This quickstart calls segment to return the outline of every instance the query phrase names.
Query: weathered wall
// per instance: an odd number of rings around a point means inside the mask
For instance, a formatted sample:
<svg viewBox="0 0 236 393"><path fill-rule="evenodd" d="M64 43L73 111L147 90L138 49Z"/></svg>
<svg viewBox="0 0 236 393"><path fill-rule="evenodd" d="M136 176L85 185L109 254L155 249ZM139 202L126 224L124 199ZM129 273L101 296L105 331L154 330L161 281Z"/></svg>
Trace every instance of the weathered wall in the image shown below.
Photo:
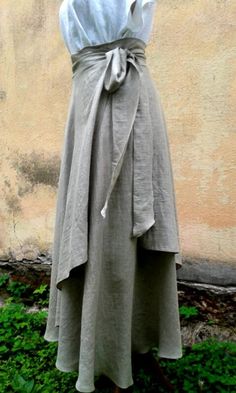
<svg viewBox="0 0 236 393"><path fill-rule="evenodd" d="M228 0L159 0L152 37L147 53L151 71L161 95L167 122L173 166L182 250L184 257L198 261L207 259L211 263L222 263L236 267L235 214L235 144L234 134L236 121L235 103L236 99L236 47L236 2ZM0 260L11 258L19 260L23 258L33 259L51 247L61 150L71 85L71 68L70 59L59 32L58 11L61 1L55 0L20 0L16 1L0 0L0 123L1 131L0 164Z"/></svg>

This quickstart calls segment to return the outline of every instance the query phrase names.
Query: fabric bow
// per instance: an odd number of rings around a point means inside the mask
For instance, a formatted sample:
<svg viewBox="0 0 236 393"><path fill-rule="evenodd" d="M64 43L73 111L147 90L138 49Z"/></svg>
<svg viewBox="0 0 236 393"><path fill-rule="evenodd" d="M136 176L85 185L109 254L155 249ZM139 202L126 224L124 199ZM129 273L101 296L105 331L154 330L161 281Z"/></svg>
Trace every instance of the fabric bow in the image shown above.
<svg viewBox="0 0 236 393"><path fill-rule="evenodd" d="M136 59L135 55L127 48L124 49L120 47L116 47L116 48L106 52L106 56L108 64L105 77L104 84L105 89L111 93L115 92L125 80L127 73L128 62L133 64L136 67L135 63Z"/></svg>

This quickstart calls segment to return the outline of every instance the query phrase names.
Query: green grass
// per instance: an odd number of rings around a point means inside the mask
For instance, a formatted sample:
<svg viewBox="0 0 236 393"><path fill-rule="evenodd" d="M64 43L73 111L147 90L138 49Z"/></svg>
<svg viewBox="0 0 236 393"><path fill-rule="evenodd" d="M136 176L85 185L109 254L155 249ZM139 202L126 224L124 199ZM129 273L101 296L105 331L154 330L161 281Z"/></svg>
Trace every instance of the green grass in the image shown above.
<svg viewBox="0 0 236 393"><path fill-rule="evenodd" d="M55 366L57 350L57 343L49 343L43 337L46 325L47 311L42 310L32 313L28 313L28 306L22 303L21 297L26 294L42 307L48 300L48 287L44 285L30 292L28 286L13 284L12 285L5 275L0 281L0 287L6 287L11 295L0 309L0 393L76 393L75 383L78 376L77 372L64 373L59 371ZM201 392L216 393L236 392L236 344L231 342L218 342L214 340L207 340L187 348L183 348L183 358L176 360L160 359L160 363L166 375L174 386L176 393L197 393ZM134 373L134 393L163 393L167 392L156 381L153 376L142 368ZM192 309L182 308L182 316L187 319L197 314L196 310ZM109 393L108 389L97 389L95 393ZM153 355L157 355L157 348L153 348Z"/></svg>

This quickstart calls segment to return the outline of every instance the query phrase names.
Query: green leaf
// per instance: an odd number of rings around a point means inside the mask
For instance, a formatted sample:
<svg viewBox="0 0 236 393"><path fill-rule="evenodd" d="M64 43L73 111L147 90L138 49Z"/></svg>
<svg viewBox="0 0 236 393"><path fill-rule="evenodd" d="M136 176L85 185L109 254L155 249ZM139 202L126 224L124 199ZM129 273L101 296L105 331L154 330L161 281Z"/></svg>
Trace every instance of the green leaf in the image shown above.
<svg viewBox="0 0 236 393"><path fill-rule="evenodd" d="M8 352L8 348L4 345L3 345L1 346L0 347L0 354L7 353Z"/></svg>
<svg viewBox="0 0 236 393"><path fill-rule="evenodd" d="M39 287L33 291L34 294L38 293L41 294L47 290L48 286L47 284L41 284L40 287Z"/></svg>

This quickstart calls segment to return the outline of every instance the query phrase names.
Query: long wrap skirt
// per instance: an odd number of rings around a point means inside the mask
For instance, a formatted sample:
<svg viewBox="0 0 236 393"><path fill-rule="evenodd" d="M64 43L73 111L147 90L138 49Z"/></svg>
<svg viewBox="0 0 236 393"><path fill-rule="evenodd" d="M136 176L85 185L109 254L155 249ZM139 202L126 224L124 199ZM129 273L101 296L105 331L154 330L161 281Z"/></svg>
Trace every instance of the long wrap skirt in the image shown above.
<svg viewBox="0 0 236 393"><path fill-rule="evenodd" d="M56 366L59 370L66 372L78 370L78 377L75 387L79 392L94 392L95 376L105 375L123 389L133 385L131 357L133 352L145 353L155 346L160 357L176 359L182 357L182 346L179 316L176 271L182 265L171 160L165 120L159 94L150 76L145 57L145 44L140 39L127 38L104 44L87 47L71 57L73 74L72 81L72 91L62 150L57 200L48 316L44 340L58 342Z"/></svg>

